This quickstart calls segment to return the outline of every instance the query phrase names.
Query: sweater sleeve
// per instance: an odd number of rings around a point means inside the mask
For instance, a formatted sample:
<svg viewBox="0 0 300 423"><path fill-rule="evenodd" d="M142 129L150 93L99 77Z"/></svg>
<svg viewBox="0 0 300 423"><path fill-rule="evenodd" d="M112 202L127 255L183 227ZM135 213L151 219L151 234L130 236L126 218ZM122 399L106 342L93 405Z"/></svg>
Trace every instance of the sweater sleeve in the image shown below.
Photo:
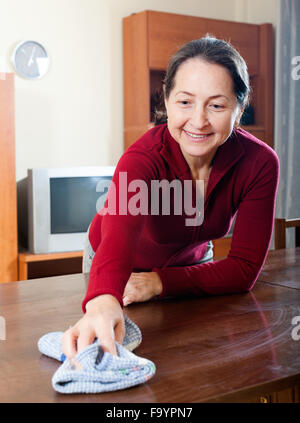
<svg viewBox="0 0 300 423"><path fill-rule="evenodd" d="M86 303L93 298L102 294L110 294L116 297L122 306L123 305L122 298L125 287L133 268L134 257L137 245L140 238L145 221L146 214L127 212L130 205L134 206L135 202L133 197L139 192L149 198L148 190L136 190L136 181L140 181L149 188L151 179L155 179L155 169L153 164L147 155L142 153L131 152L123 155L119 161L114 174L107 198L112 202L109 203L107 199L105 205L109 211L102 216L101 229L101 241L94 256L91 267L87 292L82 304L82 308L85 313ZM132 181L134 190L129 187ZM113 209L115 203L115 212Z"/></svg>
<svg viewBox="0 0 300 423"><path fill-rule="evenodd" d="M245 292L251 290L257 279L260 271L265 261L271 239L274 220L275 204L279 175L279 162L277 156L274 152L270 152L267 159L261 164L253 163L247 186L240 202L232 240L231 248L227 258L218 261L183 267L169 267L153 270L157 272L162 280L163 290L160 297L182 295L218 295Z"/></svg>

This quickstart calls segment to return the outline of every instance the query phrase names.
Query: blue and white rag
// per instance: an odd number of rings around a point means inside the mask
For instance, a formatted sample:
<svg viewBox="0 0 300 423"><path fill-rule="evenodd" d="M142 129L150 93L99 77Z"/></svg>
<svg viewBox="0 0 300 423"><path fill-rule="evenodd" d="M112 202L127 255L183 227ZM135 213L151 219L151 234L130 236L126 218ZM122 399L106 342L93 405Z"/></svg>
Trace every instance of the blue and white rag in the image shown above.
<svg viewBox="0 0 300 423"><path fill-rule="evenodd" d="M38 344L39 352L63 362L54 374L52 378L52 385L55 390L61 393L96 393L112 391L128 388L148 381L155 373L156 369L154 363L147 359L138 356L131 352L134 349L140 344L142 339L140 330L137 325L125 315L125 335L122 346L116 342L117 356L111 354L103 351L99 342L97 339L74 357L72 361L65 357L62 351L62 340L63 332L53 332L46 334L39 339Z"/></svg>

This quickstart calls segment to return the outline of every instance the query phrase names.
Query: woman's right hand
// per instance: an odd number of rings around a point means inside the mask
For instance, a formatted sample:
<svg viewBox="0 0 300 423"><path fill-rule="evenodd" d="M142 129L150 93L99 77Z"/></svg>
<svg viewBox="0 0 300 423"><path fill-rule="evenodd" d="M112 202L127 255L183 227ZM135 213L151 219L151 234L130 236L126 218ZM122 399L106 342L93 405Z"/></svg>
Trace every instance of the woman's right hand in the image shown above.
<svg viewBox="0 0 300 423"><path fill-rule="evenodd" d="M104 352L109 352L117 356L115 341L122 344L125 333L125 326L123 312L119 301L113 296L109 294L105 294L94 298L86 304L86 313L74 326L69 328L64 334L62 340L62 350L66 357L72 359L75 355L86 347L94 342L97 337Z"/></svg>

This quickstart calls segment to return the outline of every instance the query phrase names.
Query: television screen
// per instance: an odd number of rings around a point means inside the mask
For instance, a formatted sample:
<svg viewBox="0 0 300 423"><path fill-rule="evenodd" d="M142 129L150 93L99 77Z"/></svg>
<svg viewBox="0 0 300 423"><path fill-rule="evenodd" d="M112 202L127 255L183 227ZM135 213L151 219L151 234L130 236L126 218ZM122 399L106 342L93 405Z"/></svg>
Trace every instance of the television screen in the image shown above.
<svg viewBox="0 0 300 423"><path fill-rule="evenodd" d="M51 234L71 233L80 232L86 232L94 216L104 204L109 184L112 180L112 176L85 176L83 177L54 177L50 178L50 186Z"/></svg>

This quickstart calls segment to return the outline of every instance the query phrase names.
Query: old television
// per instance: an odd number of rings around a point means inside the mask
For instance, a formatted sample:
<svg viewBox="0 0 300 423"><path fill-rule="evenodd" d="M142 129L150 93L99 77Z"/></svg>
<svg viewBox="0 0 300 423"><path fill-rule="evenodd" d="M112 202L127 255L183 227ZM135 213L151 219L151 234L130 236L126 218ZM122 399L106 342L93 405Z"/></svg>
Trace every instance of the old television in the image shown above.
<svg viewBox="0 0 300 423"><path fill-rule="evenodd" d="M36 254L75 251L83 250L87 230L94 216L103 207L108 189L115 170L115 166L104 166L100 167L43 168L28 169L28 176L17 183L18 203L18 222L19 244L30 252Z"/></svg>

